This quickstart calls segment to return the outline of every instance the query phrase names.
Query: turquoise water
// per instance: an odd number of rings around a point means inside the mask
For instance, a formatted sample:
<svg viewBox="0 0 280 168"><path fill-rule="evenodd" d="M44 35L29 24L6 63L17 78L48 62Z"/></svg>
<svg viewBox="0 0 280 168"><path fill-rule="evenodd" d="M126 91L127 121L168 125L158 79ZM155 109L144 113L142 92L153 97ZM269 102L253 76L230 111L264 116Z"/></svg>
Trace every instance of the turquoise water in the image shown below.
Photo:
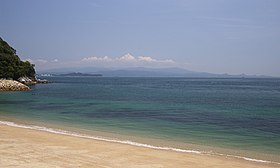
<svg viewBox="0 0 280 168"><path fill-rule="evenodd" d="M227 149L232 149L280 156L280 79L215 79L206 78L202 79L196 78L103 78L81 77L72 78L68 77L51 77L47 80L54 82L49 84L32 86L32 90L24 92L0 92L0 116L23 117L44 123L58 123L88 130L93 130L123 135L155 139L174 144L189 144Z"/></svg>

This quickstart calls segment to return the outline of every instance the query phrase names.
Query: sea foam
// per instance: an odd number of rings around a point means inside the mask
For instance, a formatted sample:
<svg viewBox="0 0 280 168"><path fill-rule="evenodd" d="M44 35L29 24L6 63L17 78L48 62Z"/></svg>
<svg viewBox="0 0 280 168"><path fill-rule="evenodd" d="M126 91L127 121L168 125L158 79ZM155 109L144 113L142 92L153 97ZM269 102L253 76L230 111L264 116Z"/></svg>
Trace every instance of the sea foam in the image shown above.
<svg viewBox="0 0 280 168"><path fill-rule="evenodd" d="M97 136L92 136L84 134L77 133L75 132L58 129L43 127L44 126L29 125L25 125L12 122L8 121L1 121L0 119L0 124L15 127L29 129L57 134L70 136L82 138L91 139L100 141L104 141L108 142L117 143L135 146L149 148L159 150L165 150L178 152L187 153L215 155L223 156L228 157L241 159L254 162L264 163L268 163L279 164L280 166L280 163L272 161L263 160L251 158L240 156L232 155L217 153L209 151L210 152L204 151L190 150L186 149L182 149L171 147L157 146L141 143L135 142L128 140L111 139Z"/></svg>

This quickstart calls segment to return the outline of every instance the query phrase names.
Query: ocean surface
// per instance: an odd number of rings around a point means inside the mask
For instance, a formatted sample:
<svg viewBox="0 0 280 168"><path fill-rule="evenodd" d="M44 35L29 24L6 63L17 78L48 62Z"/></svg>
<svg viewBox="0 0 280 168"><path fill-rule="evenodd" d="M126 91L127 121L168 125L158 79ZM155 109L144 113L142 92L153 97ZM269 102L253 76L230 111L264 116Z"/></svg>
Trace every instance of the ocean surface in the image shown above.
<svg viewBox="0 0 280 168"><path fill-rule="evenodd" d="M24 124L53 127L76 132L80 131L85 135L90 135L98 137L106 137L110 139L116 139L121 142L133 142L151 147L163 147L163 149L169 149L198 151L228 155L266 161L280 162L280 79L248 79L242 78L236 79L200 78L122 78L90 77L47 77L52 83L31 86L32 91L14 92L0 92L0 121L15 121Z"/></svg>

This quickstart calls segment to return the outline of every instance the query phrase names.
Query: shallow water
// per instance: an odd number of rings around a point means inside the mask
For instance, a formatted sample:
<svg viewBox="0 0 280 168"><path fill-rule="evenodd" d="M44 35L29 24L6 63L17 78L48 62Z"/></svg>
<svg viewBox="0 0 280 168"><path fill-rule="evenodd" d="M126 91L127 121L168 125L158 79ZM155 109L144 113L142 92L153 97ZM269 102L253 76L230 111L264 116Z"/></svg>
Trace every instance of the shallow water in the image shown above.
<svg viewBox="0 0 280 168"><path fill-rule="evenodd" d="M32 86L32 91L22 92L0 92L0 115L4 116L29 118L42 124L55 123L76 127L86 130L98 131L140 138L155 139L171 143L176 147L185 146L177 144L193 144L199 146L204 146L246 151L254 153L261 153L276 156L280 156L280 79L212 79L206 78L202 79L194 78L103 78L81 77L77 78L61 77L47 78L54 83L43 85Z"/></svg>

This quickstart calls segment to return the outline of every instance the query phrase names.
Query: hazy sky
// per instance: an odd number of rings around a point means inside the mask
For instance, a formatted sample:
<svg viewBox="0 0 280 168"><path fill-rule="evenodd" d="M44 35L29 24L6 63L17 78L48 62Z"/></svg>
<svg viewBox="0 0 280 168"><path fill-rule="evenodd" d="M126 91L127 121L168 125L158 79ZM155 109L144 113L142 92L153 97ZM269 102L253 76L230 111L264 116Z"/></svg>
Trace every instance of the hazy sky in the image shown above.
<svg viewBox="0 0 280 168"><path fill-rule="evenodd" d="M90 67L181 67L192 70L219 73L241 74L239 73L280 76L280 0L74 0L0 0L0 36L16 49L19 56L36 64L36 69L40 70L61 67L76 67L81 66Z"/></svg>

